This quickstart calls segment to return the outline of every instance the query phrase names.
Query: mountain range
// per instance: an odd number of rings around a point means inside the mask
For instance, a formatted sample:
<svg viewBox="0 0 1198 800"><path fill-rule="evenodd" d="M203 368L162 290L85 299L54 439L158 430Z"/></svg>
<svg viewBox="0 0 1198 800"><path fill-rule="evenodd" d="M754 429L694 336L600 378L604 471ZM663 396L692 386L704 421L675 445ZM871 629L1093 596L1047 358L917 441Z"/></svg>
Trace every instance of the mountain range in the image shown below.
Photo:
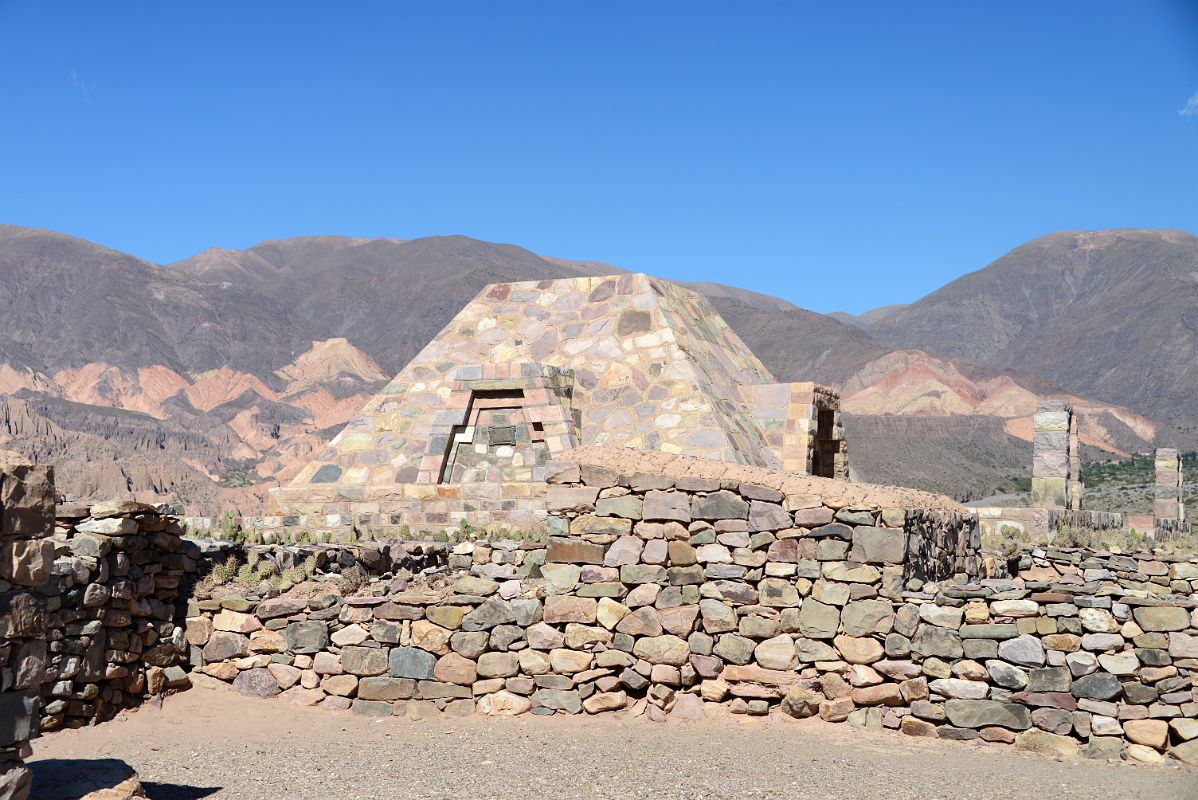
<svg viewBox="0 0 1198 800"><path fill-rule="evenodd" d="M43 230L0 225L0 447L58 465L60 489L81 500L122 496L177 500L196 513L260 509L266 488L286 480L483 287L490 283L618 272L612 265L540 256L520 247L455 236L403 240L316 236L266 242L244 250L210 249L175 264L157 265L72 237ZM1058 233L1036 239L917 301L856 315L814 313L777 298L715 283L694 283L779 380L815 380L841 389L855 477L974 497L1012 488L1030 465L1031 415L1038 397L1070 398L1082 414L1082 439L1091 457L1117 457L1163 444L1193 449L1198 439L1198 275L1198 239L1179 231L1121 230Z"/></svg>

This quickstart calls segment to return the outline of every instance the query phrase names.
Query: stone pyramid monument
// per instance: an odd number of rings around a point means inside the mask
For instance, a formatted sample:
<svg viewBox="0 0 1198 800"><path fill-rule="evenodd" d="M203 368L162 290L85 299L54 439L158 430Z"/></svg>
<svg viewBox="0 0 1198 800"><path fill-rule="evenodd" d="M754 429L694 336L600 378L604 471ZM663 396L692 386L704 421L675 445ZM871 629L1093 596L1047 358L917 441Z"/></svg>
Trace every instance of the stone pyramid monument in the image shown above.
<svg viewBox="0 0 1198 800"><path fill-rule="evenodd" d="M660 451L796 472L848 477L837 394L810 383L779 384L705 299L673 283L640 274L495 284L481 291L287 486L271 491L273 503L282 514L372 514L413 526L508 523L528 526L544 516L545 467L554 455L581 445Z"/></svg>

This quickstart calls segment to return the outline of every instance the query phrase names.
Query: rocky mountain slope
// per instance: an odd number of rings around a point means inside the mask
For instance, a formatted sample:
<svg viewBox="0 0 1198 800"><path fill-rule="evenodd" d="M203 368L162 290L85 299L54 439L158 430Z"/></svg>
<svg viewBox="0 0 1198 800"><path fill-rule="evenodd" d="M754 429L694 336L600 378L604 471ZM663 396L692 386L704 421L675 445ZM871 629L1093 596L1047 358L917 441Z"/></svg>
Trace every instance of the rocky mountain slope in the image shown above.
<svg viewBox="0 0 1198 800"><path fill-rule="evenodd" d="M917 348L998 368L1015 368L1042 376L1082 396L1130 407L1169 426L1171 435L1185 440L1183 446L1193 446L1198 433L1198 238L1176 230L1114 230L1056 233L1027 242L977 272L970 273L918 301L863 325L871 337L891 346Z"/></svg>
<svg viewBox="0 0 1198 800"><path fill-rule="evenodd" d="M212 249L170 266L156 265L83 241L47 231L0 226L0 446L60 464L61 485L80 498L126 495L178 498L196 511L215 512L228 505L253 511L269 484L286 479L480 290L488 283L616 272L609 264L541 257L522 248L455 237L397 240L320 236L267 242L242 251ZM800 309L780 299L717 284L691 284L705 295L780 380L815 380L843 388L857 473L863 479L907 484L965 495L1004 487L1027 470L1028 417L1039 395L1071 397L1082 410L1086 442L1116 455L1149 447L1162 417L1139 417L1140 405L1096 401L1073 384L997 362L981 341L940 349L909 344L892 326L926 301L842 320ZM1114 344L1103 342L1115 373L1123 368ZM1188 418L1175 415L1166 423L1175 429ZM930 304L943 314L952 302ZM1155 244L1146 258L1161 259Z"/></svg>

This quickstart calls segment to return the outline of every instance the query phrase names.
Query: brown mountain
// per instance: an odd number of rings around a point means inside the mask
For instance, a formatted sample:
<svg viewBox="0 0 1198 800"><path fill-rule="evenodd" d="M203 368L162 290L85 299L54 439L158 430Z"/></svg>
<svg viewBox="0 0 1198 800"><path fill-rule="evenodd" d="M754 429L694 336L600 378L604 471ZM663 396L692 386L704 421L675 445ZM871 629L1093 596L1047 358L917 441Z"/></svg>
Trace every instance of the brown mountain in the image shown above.
<svg viewBox="0 0 1198 800"><path fill-rule="evenodd" d="M798 308L771 310L752 305L739 298L721 295L709 298L719 313L780 381L815 381L836 386L842 385L865 364L885 353L886 349L861 330L825 315Z"/></svg>
<svg viewBox="0 0 1198 800"><path fill-rule="evenodd" d="M1081 395L1133 408L1165 424L1191 448L1198 439L1198 295L1198 238L1176 230L1114 230L1056 233L1027 242L977 272L970 273L914 303L866 325L867 333L887 345L918 348L999 368L1016 368L1042 376Z"/></svg>
<svg viewBox="0 0 1198 800"><path fill-rule="evenodd" d="M286 309L295 326L305 331L304 340L343 337L375 359L389 376L397 372L476 294L489 283L592 274L585 264L546 260L518 246L487 243L460 236L432 237L408 241L393 239L356 239L322 236L267 242L242 251L210 250L172 265L166 270L238 293L245 291L269 298L275 306Z"/></svg>
<svg viewBox="0 0 1198 800"><path fill-rule="evenodd" d="M0 446L69 466L61 470L66 491L85 499L120 493L181 499L198 512L234 505L252 511L269 483L286 479L487 283L620 271L606 264L542 257L515 246L449 236L410 240L321 236L266 242L243 251L211 249L166 268L53 232L0 225ZM886 315L862 315L849 324L764 295L716 284L691 284L704 293L780 380L815 380L844 388L858 476L970 494L1000 487L1026 471L1026 417L1039 394L1071 397L1084 409L1083 428L1091 443L1116 453L1147 447L1154 424L1118 405L1086 400L1037 375L986 366L878 341L860 327L886 322ZM920 461L903 477L903 462L913 453Z"/></svg>

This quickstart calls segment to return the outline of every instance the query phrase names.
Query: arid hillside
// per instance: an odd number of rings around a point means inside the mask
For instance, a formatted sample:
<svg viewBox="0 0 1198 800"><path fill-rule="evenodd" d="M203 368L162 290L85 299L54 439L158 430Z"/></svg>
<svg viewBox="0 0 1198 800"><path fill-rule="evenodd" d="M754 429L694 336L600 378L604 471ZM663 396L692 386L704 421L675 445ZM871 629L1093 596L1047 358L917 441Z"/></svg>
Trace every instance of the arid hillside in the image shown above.
<svg viewBox="0 0 1198 800"><path fill-rule="evenodd" d="M1198 433L1198 238L1181 231L1153 230L1058 232L1026 243L977 272L970 273L918 301L862 325L872 337L891 346L913 347L998 368L1014 368L1038 375L1083 396L1131 408L1170 427L1170 433L1192 446Z"/></svg>

